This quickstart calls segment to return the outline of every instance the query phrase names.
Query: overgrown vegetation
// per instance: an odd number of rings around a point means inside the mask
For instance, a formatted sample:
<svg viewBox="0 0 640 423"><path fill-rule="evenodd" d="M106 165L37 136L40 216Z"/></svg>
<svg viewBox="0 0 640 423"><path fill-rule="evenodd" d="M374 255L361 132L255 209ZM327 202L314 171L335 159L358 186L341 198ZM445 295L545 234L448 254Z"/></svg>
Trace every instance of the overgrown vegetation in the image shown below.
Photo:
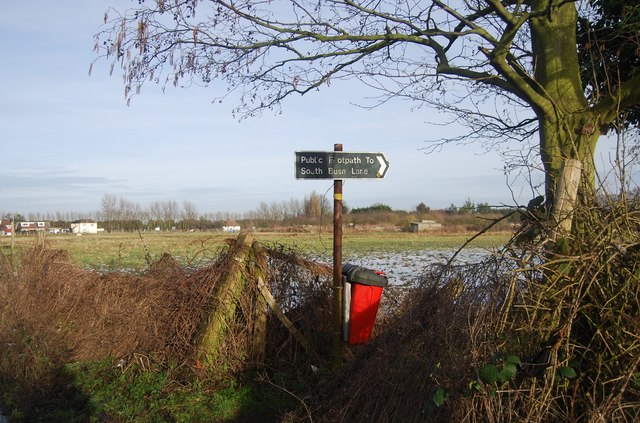
<svg viewBox="0 0 640 423"><path fill-rule="evenodd" d="M307 351L272 312L268 313L267 345L263 359L255 351L254 335L260 308L253 267L246 267L247 289L237 302L226 340L212 368L196 361L196 333L215 296L215 286L227 267L229 248L222 249L216 260L201 268L184 267L168 254L153 262L141 275L116 272L99 273L82 270L70 262L65 252L37 247L22 256L19 264L3 254L0 269L0 375L1 404L12 421L194 421L307 421L311 422L454 421L478 422L581 421L631 422L640 420L640 254L639 250L640 209L637 204L621 199L577 209L577 220L596 230L580 231L551 244L544 235L547 230L541 222L534 235L517 236L497 255L478 265L430 267L416 288L386 288L374 339L367 345L344 348L344 367L334 374L327 363L331 341L329 268L305 260L285 249L263 244L269 252L268 285L279 307L310 344Z"/></svg>
<svg viewBox="0 0 640 423"><path fill-rule="evenodd" d="M240 299L235 316L214 366L205 370L196 355L198 330L215 299L216 285L227 267L228 256L222 253L215 262L197 269L181 267L170 255L163 256L141 274L115 272L99 273L81 270L70 262L66 252L37 247L22 255L19 266L3 254L0 266L0 381L3 394L0 403L12 421L125 421L168 421L245 421L276 421L278 416L300 404L291 391L301 392L314 378L309 359L273 315L267 321L266 351L263 360L252 359L252 340L258 288L250 283ZM322 358L325 343L322 333L328 333L317 321L327 321L326 271L323 266L308 264L314 271L308 272L305 261L297 261L284 251L275 251L268 282L280 306ZM323 361L313 361L314 366L323 368Z"/></svg>
<svg viewBox="0 0 640 423"><path fill-rule="evenodd" d="M623 201L610 201L595 208L580 208L577 218L594 229L561 240L558 245L548 245L541 239L516 237L501 254L479 265L434 268L424 276L422 286L410 296L397 317L389 321L380 335L360 351L339 376L322 388L314 421L370 422L375 421L553 422L557 421L634 422L640 419L640 277L638 250L640 208Z"/></svg>

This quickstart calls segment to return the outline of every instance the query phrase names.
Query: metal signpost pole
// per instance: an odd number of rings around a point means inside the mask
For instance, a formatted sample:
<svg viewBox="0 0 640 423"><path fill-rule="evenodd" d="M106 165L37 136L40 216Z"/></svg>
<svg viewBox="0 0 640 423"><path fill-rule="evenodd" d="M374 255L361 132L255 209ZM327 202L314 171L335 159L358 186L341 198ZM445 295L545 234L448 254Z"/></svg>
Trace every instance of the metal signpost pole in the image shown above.
<svg viewBox="0 0 640 423"><path fill-rule="evenodd" d="M343 197L342 187L343 181L337 178L334 182L334 198L333 241L333 331L332 360L334 368L340 367L341 361L341 348L342 308L342 229L343 225L342 204L342 195ZM334 144L334 151L343 151L343 145L341 144Z"/></svg>

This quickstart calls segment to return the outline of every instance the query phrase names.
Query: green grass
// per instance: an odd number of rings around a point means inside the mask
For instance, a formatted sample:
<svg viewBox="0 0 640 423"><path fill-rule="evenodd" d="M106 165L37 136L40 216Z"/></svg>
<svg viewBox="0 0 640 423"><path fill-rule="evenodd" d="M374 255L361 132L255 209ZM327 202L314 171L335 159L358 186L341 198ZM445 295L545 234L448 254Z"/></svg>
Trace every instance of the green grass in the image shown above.
<svg viewBox="0 0 640 423"><path fill-rule="evenodd" d="M59 371L56 384L47 390L39 388L27 393L18 386L2 383L3 393L0 399L9 410L11 421L51 422L74 422L127 421L144 423L165 422L191 422L195 421L218 422L276 422L281 414L297 406L292 397L282 390L256 382L241 384L233 380L213 382L191 377L175 377L176 368L142 368L134 364L123 368L111 359L99 361L67 364Z"/></svg>
<svg viewBox="0 0 640 423"><path fill-rule="evenodd" d="M68 250L73 262L81 267L103 270L117 270L124 269L141 270L147 267L149 260L156 260L164 253L169 253L181 263L187 265L191 264L195 265L206 262L217 256L225 241L234 235L221 233L149 232L140 234L134 233L120 233L77 236L67 235L51 235L46 237L45 242L49 248ZM345 232L343 236L343 253L391 252L458 248L475 234L443 234L391 232ZM331 233L267 233L257 232L253 235L259 240L271 245L281 245L304 254L330 256L333 249L333 238ZM470 247L491 248L504 244L511 235L507 233L486 233L471 242ZM14 240L16 252L31 247L39 241L36 237L17 236ZM5 253L10 251L12 241L8 238L0 238L0 247Z"/></svg>
<svg viewBox="0 0 640 423"><path fill-rule="evenodd" d="M131 269L138 270L146 268L148 264L148 258L152 261L158 259L163 253L168 253L185 265L209 260L217 256L227 236L220 234L199 234L179 232L168 232L164 233L122 233L75 236L71 235L51 235L46 237L45 242L48 248L65 250L69 252L72 261L81 267L103 270L110 270ZM17 253L38 243L38 238L26 236L17 236L14 241ZM1 238L0 243L3 252L9 252L11 243L9 239Z"/></svg>

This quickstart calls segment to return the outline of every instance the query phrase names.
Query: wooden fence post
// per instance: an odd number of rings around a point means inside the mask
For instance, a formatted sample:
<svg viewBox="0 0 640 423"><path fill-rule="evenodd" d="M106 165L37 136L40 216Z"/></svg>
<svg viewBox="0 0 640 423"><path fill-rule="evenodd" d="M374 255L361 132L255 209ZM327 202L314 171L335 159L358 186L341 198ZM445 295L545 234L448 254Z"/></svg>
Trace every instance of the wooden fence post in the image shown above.
<svg viewBox="0 0 640 423"><path fill-rule="evenodd" d="M267 336L267 303L266 299L262 293L262 288L265 284L267 267L267 252L261 247L257 241L254 241L252 247L253 254L255 258L255 262L253 266L256 285L259 291L256 296L255 301L255 315L253 323L252 340L252 346L251 350L252 358L256 366L260 367L264 366L266 354Z"/></svg>
<svg viewBox="0 0 640 423"><path fill-rule="evenodd" d="M253 238L249 233L240 233L227 255L227 270L218 282L214 292L212 310L202 324L198 331L197 354L198 361L204 365L211 366L218 356L220 346L223 344L229 323L233 320L236 308L236 304L246 282L245 272L246 264Z"/></svg>
<svg viewBox="0 0 640 423"><path fill-rule="evenodd" d="M573 213L576 203L578 190L582 169L582 162L575 159L565 159L562 167L560 176L557 184L552 219L553 224L551 237L553 241L560 237L568 235L571 231L573 217Z"/></svg>
<svg viewBox="0 0 640 423"><path fill-rule="evenodd" d="M264 300L269 306L275 315L309 356L317 358L317 354L312 348L308 340L304 336L287 317L280 307L278 305L276 300L271 293L265 282L264 278L259 274L256 281L260 293ZM263 248L256 243L254 243L254 250L257 250L256 254L257 256L264 255L266 261L266 253Z"/></svg>

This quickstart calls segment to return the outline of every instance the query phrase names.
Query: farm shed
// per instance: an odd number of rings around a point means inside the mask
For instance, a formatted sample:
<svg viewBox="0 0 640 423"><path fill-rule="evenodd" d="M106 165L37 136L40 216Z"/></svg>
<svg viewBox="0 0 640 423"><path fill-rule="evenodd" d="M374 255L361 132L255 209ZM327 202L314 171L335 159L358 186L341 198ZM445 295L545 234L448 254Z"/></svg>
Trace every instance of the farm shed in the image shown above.
<svg viewBox="0 0 640 423"><path fill-rule="evenodd" d="M413 232L431 231L440 229L444 226L440 223L439 223L434 220L423 220L419 222L412 222L410 227L410 231Z"/></svg>

